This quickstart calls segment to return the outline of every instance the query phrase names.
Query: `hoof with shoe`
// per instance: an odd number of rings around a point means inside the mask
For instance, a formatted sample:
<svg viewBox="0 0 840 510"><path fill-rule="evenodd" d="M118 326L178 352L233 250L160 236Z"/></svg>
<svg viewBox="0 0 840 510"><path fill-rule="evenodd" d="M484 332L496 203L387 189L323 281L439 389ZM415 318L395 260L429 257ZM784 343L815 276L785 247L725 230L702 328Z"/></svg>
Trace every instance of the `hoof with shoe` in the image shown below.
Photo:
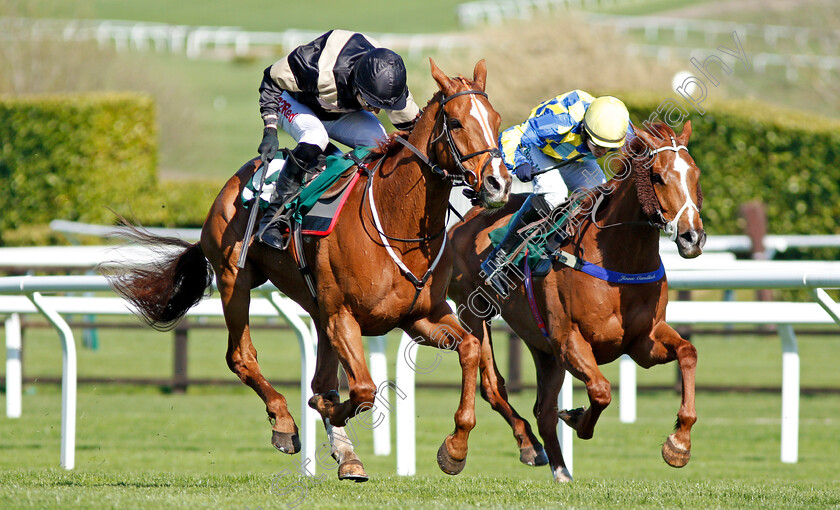
<svg viewBox="0 0 840 510"><path fill-rule="evenodd" d="M354 453L346 457L339 465L338 470L338 476L339 480L350 480L359 483L367 481L369 478L364 468L362 463Z"/></svg>
<svg viewBox="0 0 840 510"><path fill-rule="evenodd" d="M466 462L466 458L459 460L453 458L448 451L446 440L445 439L437 454L437 461L440 468L444 473L451 475L457 475L464 469Z"/></svg>
<svg viewBox="0 0 840 510"><path fill-rule="evenodd" d="M301 449L301 445L299 437L297 433L287 433L274 430L272 432L271 444L278 450L287 454L297 454Z"/></svg>
<svg viewBox="0 0 840 510"><path fill-rule="evenodd" d="M524 464L531 466L543 466L548 464L548 458L542 446L538 444L520 449L520 461Z"/></svg>
<svg viewBox="0 0 840 510"><path fill-rule="evenodd" d="M679 444L675 437L675 434L671 434L662 446L662 454L663 458L667 464L673 467L678 468L684 467L690 461L690 444L687 448Z"/></svg>

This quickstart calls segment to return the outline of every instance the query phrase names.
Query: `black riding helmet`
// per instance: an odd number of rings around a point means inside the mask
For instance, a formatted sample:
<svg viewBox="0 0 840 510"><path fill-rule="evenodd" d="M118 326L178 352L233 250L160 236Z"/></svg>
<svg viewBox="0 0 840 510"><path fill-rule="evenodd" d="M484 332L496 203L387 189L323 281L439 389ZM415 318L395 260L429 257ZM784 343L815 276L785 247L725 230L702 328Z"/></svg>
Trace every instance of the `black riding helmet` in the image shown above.
<svg viewBox="0 0 840 510"><path fill-rule="evenodd" d="M388 110L402 110L405 106L408 93L406 82L406 71L403 61L399 55L387 48L375 48L368 52L359 59L354 68L354 85L356 90L368 104L377 108Z"/></svg>

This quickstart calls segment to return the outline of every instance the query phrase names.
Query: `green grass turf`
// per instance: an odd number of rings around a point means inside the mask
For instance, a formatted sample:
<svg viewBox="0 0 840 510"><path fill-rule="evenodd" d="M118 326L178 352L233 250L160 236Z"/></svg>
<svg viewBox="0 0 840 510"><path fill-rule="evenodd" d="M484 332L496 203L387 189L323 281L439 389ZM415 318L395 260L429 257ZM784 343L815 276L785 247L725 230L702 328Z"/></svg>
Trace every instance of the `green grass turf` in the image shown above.
<svg viewBox="0 0 840 510"><path fill-rule="evenodd" d="M315 3L301 2L274 2L266 0L240 0L236 2L203 2L199 0L180 0L176 2L165 0L148 0L141 2L126 0L64 0L57 2L42 0L30 0L29 9L44 17L95 19L114 19L200 26L234 26L253 31L280 31L288 29L326 30L333 27L380 33L425 33L451 31L459 28L456 11L457 5L462 2L455 0L426 0L422 2L378 0L358 0L350 4L340 0L319 0Z"/></svg>
<svg viewBox="0 0 840 510"><path fill-rule="evenodd" d="M418 395L417 440L417 477L395 477L395 457L373 457L370 434L361 432L357 450L373 480L367 484L338 483L333 467L319 472L326 475L324 483L306 480L307 492L301 508L323 508L328 506L429 508L569 505L580 508L828 508L840 503L837 469L840 396L807 397L803 399L799 463L791 465L779 462L779 397L775 395L699 394L698 399L699 420L694 429L692 461L683 469L669 468L660 458L659 445L670 430L679 399L673 392L642 393L639 399L639 420L634 424L618 424L616 405L606 410L591 441L575 440L574 460L576 481L570 486L552 485L547 467L535 468L522 465L508 426L481 401L477 406L478 424L471 435L467 467L459 477L444 476L435 465L435 453L443 437L451 430L458 392L450 390L419 390ZM40 386L37 394L25 396L23 418L3 421L0 460L0 508L100 508L104 507L183 508L284 508L304 493L281 490L294 482L295 458L280 454L269 445L269 430L260 401L246 388L199 388L182 395L165 395L153 390L110 386L82 386L79 398L76 469L69 473L58 468L60 391L55 386ZM294 389L283 388L296 416L298 395ZM513 398L520 409L527 409L531 396L523 394ZM319 429L319 442L326 438Z"/></svg>
<svg viewBox="0 0 840 510"><path fill-rule="evenodd" d="M361 485L337 482L333 467L327 465L325 482L306 481L307 492L300 508L351 507L423 508L571 506L577 508L830 508L839 505L840 395L805 395L802 399L798 464L780 463L780 395L776 393L698 393L691 463L679 470L664 465L658 449L673 425L680 397L672 391L640 392L636 424L619 424L617 391L590 441L574 440L575 483L569 487L550 484L548 469L521 465L510 428L478 397L477 426L471 434L467 467L459 477L444 476L436 466L435 454L444 436L452 430L458 391L419 389L417 405L417 477L395 477L395 456L373 456L371 434L359 427L358 451L373 480ZM68 473L58 468L60 435L60 390L57 385L29 384L25 387L22 419L0 419L0 508L285 508L303 494L279 490L298 479L291 477L297 458L274 452L262 402L242 384L229 387L191 387L185 395L170 395L157 388L100 384L81 384L78 405L76 469ZM699 353L698 384L773 385L780 384L780 346L774 337L696 337ZM79 375L168 377L171 372L171 335L142 330L102 330L98 352L79 348ZM272 380L298 378L299 360L294 340L288 332L256 330L255 339L264 373ZM834 363L840 350L833 338L800 336L803 386L839 386ZM225 336L222 330L193 330L190 334L190 376L235 379L224 364ZM33 328L25 332L24 369L27 376L55 377L61 372L58 342L53 331ZM437 371L417 376L418 381L455 382L459 373L454 355L445 354ZM639 372L639 384L672 384L674 364ZM513 405L532 422L533 391L527 390L511 396ZM280 387L295 418L301 416L298 387ZM436 351L423 347L417 364L430 365ZM505 341L498 340L499 362L506 374ZM526 382L533 382L533 370L527 358L522 365ZM617 366L603 366L605 375L617 384ZM577 382L574 405L586 402ZM396 340L389 341L389 360L395 359ZM319 426L318 443L326 438Z"/></svg>
<svg viewBox="0 0 840 510"><path fill-rule="evenodd" d="M596 12L600 12L605 14L622 15L653 16L661 13L699 4L712 2L712 0L653 0L631 1L622 1L620 0L613 3L609 2L602 2L603 6L595 9Z"/></svg>

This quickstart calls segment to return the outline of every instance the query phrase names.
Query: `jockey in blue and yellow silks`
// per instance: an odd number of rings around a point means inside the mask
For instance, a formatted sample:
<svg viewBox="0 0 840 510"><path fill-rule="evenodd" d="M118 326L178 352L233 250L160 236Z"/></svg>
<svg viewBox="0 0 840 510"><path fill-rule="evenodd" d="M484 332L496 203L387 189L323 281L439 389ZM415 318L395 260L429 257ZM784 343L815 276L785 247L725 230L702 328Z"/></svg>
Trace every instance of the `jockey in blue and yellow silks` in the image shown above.
<svg viewBox="0 0 840 510"><path fill-rule="evenodd" d="M501 268L497 261L502 260L516 249L522 240L516 232L528 224L547 214L567 197L569 192L590 188L605 182L605 176L596 159L623 146L627 137L633 135L628 112L623 102L611 96L595 97L581 90L574 90L545 101L532 110L527 120L504 131L499 140L505 164L522 181L534 181L534 191L526 200L512 221L505 237L482 264L488 282L502 295L506 295L508 290L503 278L497 273ZM544 171L559 163L566 163L555 171Z"/></svg>

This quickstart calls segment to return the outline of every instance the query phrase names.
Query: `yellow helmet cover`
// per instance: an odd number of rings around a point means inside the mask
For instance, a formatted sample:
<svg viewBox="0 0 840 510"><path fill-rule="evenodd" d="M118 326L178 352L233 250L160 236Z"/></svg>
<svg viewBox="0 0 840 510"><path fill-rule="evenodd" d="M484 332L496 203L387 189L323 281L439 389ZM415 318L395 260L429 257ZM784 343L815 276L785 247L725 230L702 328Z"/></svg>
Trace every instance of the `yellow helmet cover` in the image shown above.
<svg viewBox="0 0 840 510"><path fill-rule="evenodd" d="M588 107L584 115L584 128L591 137L594 143L601 147L616 148L624 145L629 121L629 112L622 101L612 96L602 96L595 99Z"/></svg>

